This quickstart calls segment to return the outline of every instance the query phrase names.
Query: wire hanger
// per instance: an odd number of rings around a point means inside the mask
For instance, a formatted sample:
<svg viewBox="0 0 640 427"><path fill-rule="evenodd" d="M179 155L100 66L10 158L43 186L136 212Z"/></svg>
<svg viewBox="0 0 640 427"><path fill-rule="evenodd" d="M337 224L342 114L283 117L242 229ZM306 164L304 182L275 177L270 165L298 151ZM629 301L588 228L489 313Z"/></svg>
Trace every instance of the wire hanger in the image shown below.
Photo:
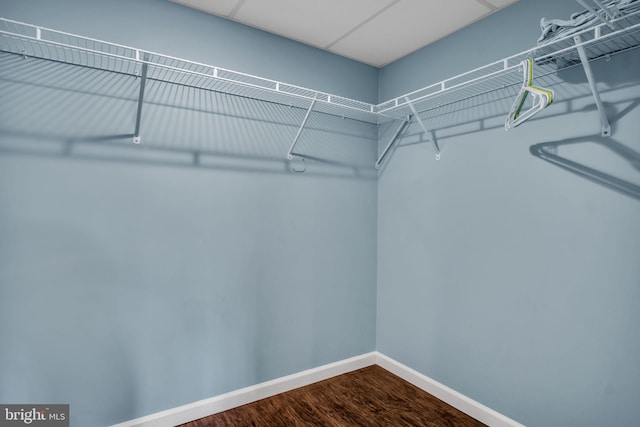
<svg viewBox="0 0 640 427"><path fill-rule="evenodd" d="M532 58L528 58L521 63L523 70L523 84L511 108L505 124L505 131L518 126L548 106L553 102L554 94L553 90L532 86L533 76L533 62ZM522 112L526 99L530 93L532 96L532 106L526 111Z"/></svg>

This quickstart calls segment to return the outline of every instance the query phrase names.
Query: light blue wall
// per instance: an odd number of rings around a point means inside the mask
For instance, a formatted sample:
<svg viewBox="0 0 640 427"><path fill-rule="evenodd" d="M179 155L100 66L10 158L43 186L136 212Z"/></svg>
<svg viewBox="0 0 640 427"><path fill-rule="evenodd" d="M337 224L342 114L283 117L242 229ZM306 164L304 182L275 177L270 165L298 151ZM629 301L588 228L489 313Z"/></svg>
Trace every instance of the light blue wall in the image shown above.
<svg viewBox="0 0 640 427"><path fill-rule="evenodd" d="M435 161L433 148L414 123L406 132L379 175L377 350L528 426L634 426L640 416L640 328L640 169L639 49L592 65L614 128L612 139L600 138L598 116L580 67L560 73L561 83L553 86L558 100L537 118L506 133L503 112L513 100L508 96L495 96L478 104L462 103L431 114L427 121L443 149L442 160ZM537 24L540 17L565 17L579 6L574 1L523 1L380 71L380 97L387 99L533 46L539 34ZM558 156L573 160L575 168L591 175L590 180L534 156L542 142L556 147ZM610 175L617 176L635 197L612 190ZM382 142L388 140L391 126L381 127Z"/></svg>
<svg viewBox="0 0 640 427"><path fill-rule="evenodd" d="M374 125L313 113L296 150L307 155L306 173L293 174L284 158L306 111L148 81L142 124L142 147L130 143L135 119L138 79L2 54L0 58L0 366L0 402L71 403L72 426L102 426L124 421L374 350L375 340L377 173L375 169L377 129ZM271 77L361 99L376 101L377 73L375 69L162 1L42 1L0 1L3 16Z"/></svg>

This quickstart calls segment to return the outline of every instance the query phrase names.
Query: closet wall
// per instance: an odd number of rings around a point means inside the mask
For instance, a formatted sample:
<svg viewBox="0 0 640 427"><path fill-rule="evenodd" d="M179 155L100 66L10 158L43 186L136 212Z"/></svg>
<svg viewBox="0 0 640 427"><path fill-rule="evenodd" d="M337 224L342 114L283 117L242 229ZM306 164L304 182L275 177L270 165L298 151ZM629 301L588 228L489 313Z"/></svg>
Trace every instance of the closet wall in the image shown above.
<svg viewBox="0 0 640 427"><path fill-rule="evenodd" d="M0 54L0 341L0 402L70 402L73 425L100 426L131 419L376 349L529 426L633 425L640 414L634 399L640 392L639 286L640 214L638 159L640 58L638 50L592 64L613 128L612 138L600 139L598 118L581 67L563 71L554 87L558 99L549 109L519 128L505 132L502 125L512 98L508 90L434 110L422 116L433 131L427 138L415 123L409 126L377 175L375 142L386 143L395 125L374 125L313 113L296 151L306 154L306 172L294 175L284 157L304 115L303 110L149 81L143 110L142 147L130 144L135 121L138 78ZM163 1L0 0L1 15L10 18L268 77L369 102L384 100L533 46L540 17L566 17L579 7L575 1L525 0L380 70ZM548 151L572 162L573 172L543 160ZM430 138L437 138L443 158L436 162Z"/></svg>
<svg viewBox="0 0 640 427"><path fill-rule="evenodd" d="M0 55L0 67L0 392L1 403L71 403L72 426L106 426L375 350L375 330L377 173L375 169L377 126L321 114L312 114L296 150L308 155L304 174L291 173L286 154L306 111L299 109L148 81L142 120L142 146L132 145L139 80L132 77L9 55ZM377 69L160 0L1 1L0 10L4 17L247 72L371 102L377 99Z"/></svg>
<svg viewBox="0 0 640 427"><path fill-rule="evenodd" d="M640 51L634 51L591 64L613 126L613 137L601 139L597 112L581 66L560 73L555 103L536 118L506 133L503 121L513 98L502 90L477 100L451 105L422 116L442 148L442 159L436 162L432 145L414 123L403 136L379 178L378 292L377 349L382 352L528 426L592 426L637 424L640 411L636 402L640 391L640 309L640 198L639 141ZM380 97L387 99L533 46L539 35L539 18L566 18L579 7L575 1L525 0L381 70ZM574 173L540 158L540 146L573 163ZM635 196L614 191L612 175L622 180ZM381 142L386 142L393 126L381 127Z"/></svg>

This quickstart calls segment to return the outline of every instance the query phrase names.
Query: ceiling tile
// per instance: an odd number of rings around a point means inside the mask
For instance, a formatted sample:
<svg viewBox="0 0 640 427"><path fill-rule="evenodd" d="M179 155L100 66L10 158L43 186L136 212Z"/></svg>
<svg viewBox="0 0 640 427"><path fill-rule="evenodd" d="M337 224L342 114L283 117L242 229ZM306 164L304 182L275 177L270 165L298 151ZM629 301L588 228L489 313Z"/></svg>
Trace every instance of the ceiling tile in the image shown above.
<svg viewBox="0 0 640 427"><path fill-rule="evenodd" d="M170 1L202 11L211 14L227 17L240 0L170 0Z"/></svg>
<svg viewBox="0 0 640 427"><path fill-rule="evenodd" d="M311 45L372 65L380 67L392 62L456 31L518 0L281 0L169 0L174 2Z"/></svg>
<svg viewBox="0 0 640 427"><path fill-rule="evenodd" d="M378 67L383 66L472 23L493 11L475 0L401 0L370 21L365 24L331 47L332 52L358 60Z"/></svg>
<svg viewBox="0 0 640 427"><path fill-rule="evenodd" d="M374 16L394 1L394 0L288 0L246 0L233 18L239 22L315 46L325 48L365 21Z"/></svg>

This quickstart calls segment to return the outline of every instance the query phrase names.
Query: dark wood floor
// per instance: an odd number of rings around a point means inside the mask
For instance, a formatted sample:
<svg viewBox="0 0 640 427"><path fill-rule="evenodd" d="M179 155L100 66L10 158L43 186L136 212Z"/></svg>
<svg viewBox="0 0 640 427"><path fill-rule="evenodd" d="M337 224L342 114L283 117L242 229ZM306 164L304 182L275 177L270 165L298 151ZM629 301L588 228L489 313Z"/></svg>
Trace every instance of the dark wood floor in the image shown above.
<svg viewBox="0 0 640 427"><path fill-rule="evenodd" d="M387 426L470 427L485 426L483 424L378 366L375 365L352 372L220 413L185 424L181 427L242 426L330 426L335 427L358 426Z"/></svg>

